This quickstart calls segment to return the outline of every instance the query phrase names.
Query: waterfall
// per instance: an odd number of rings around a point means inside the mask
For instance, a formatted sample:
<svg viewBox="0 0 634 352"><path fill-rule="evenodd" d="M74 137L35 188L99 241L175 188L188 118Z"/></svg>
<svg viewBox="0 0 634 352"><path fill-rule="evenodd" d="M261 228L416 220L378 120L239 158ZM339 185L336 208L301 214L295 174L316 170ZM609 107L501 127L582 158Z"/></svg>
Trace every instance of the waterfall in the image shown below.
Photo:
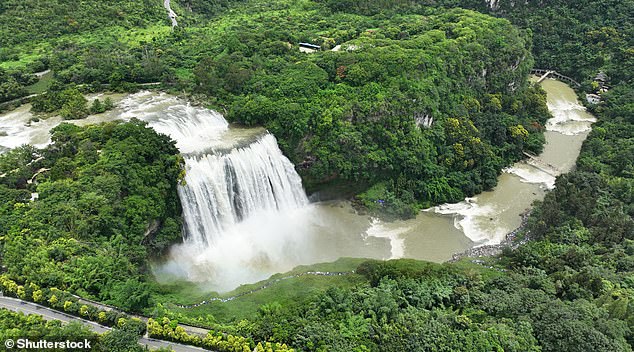
<svg viewBox="0 0 634 352"><path fill-rule="evenodd" d="M217 238L222 237L230 227L260 212L286 211L305 206L308 202L299 177L292 164L281 152L274 136L261 129L231 129L222 115L214 111L192 106L176 97L165 94L156 94L146 91L129 96L120 104L123 110L121 115L125 120L136 116L158 132L169 135L184 156L186 171L185 184L179 187L179 194L183 208L185 237L185 242L197 246L213 246Z"/></svg>
<svg viewBox="0 0 634 352"><path fill-rule="evenodd" d="M293 165L281 152L274 137L267 133L255 142L244 147L233 149L225 154L200 154L186 157L186 184L179 189L185 223L186 241L195 245L213 246L216 239L225 233L227 229L259 212L286 211L305 206L308 201L301 184L301 180L295 171Z"/></svg>
<svg viewBox="0 0 634 352"><path fill-rule="evenodd" d="M312 261L311 253L313 247L308 229L315 216L303 189L301 180L293 165L282 153L274 136L260 128L231 128L222 115L214 111L192 105L176 97L161 93L141 92L130 96L121 101L119 115L124 119L139 118L160 133L169 135L176 143L185 160L186 175L184 184L179 186L179 195L183 210L184 243L171 246L168 258L153 270L160 276L169 276L209 285L210 289L224 291L232 289L242 283L259 281L276 272L289 270L299 264Z"/></svg>
<svg viewBox="0 0 634 352"><path fill-rule="evenodd" d="M121 118L128 120L134 117L146 122L157 132L168 135L174 140L181 153L186 154L201 152L209 147L218 146L224 141L223 136L229 129L229 125L222 115L214 111L196 107L177 98L163 93L157 94L147 91L142 92L131 95L125 99L119 104L122 110L120 114Z"/></svg>

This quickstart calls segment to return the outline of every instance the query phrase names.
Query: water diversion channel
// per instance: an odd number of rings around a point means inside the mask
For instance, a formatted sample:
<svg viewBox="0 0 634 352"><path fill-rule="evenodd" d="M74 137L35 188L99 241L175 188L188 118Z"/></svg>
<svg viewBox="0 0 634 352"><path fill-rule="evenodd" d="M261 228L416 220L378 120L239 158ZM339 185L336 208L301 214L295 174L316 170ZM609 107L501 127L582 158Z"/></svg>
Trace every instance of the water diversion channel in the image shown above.
<svg viewBox="0 0 634 352"><path fill-rule="evenodd" d="M555 176L572 168L584 140L594 120L577 101L574 91L560 81L548 80L541 83L548 94L548 106L554 117L547 124L545 149L537 161L530 160L517 163L503 172L495 189L459 203L443 205L422 211L416 218L404 221L386 222L356 213L347 201L309 203L293 165L281 152L274 137L262 129L247 129L230 126L222 116L214 111L192 106L181 99L162 93L142 92L119 98L116 110L75 122L82 125L117 119L139 118L159 132L171 135L186 159L186 183L179 191L183 206L185 241L181 244L174 245L163 262L154 264L154 273L160 281L181 280L193 281L210 290L228 291L241 284L259 281L274 273L287 271L300 264L333 261L341 257L357 257L385 259L406 257L441 262L451 258L452 254L478 245L499 243L505 235L520 224L520 215L554 186ZM26 105L0 116L0 131L6 132L6 136L0 136L0 146L5 149L27 143L42 147L50 141L48 131L62 120L54 117L27 125L31 115Z"/></svg>

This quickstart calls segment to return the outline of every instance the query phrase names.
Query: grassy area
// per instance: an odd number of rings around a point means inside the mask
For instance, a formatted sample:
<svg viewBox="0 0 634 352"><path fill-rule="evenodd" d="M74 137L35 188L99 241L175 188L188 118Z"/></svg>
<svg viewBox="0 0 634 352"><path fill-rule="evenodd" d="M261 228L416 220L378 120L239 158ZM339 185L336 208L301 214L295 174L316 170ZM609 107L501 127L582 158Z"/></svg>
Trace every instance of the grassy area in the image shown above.
<svg viewBox="0 0 634 352"><path fill-rule="evenodd" d="M171 27L161 24L157 24L143 28L126 29L120 26L113 26L79 34L65 35L59 37L57 41L61 43L66 42L85 47L99 46L106 42L119 42L127 45L130 47L139 47L144 43L148 43L155 39L163 38L171 33ZM17 45L12 48L13 55L11 60L0 62L0 67L7 70L24 69L30 64L45 56L54 49L49 40L38 40L36 41L31 41Z"/></svg>
<svg viewBox="0 0 634 352"><path fill-rule="evenodd" d="M47 90L51 83L53 78L53 72L48 72L42 76L38 82L32 85L27 87L28 92L31 94L39 94L44 92Z"/></svg>
<svg viewBox="0 0 634 352"><path fill-rule="evenodd" d="M170 34L172 30L170 26L166 26L162 24L156 24L158 25L149 26L145 28L140 28L128 29L121 27L114 27L108 29L101 34L107 33L111 36L115 37L119 41L134 47L146 42L145 43L151 42L153 38L161 38Z"/></svg>
<svg viewBox="0 0 634 352"><path fill-rule="evenodd" d="M30 52L20 52L18 55L18 59L16 60L0 62L0 67L6 70L12 71L18 69L24 69L30 64L36 61L43 56L42 54Z"/></svg>
<svg viewBox="0 0 634 352"><path fill-rule="evenodd" d="M222 294L214 292L207 292L199 286L190 282L183 281L160 285L160 291L158 296L154 297L155 301L167 309L182 322L203 325L211 323L227 324L254 317L261 305L278 303L284 306L293 302L303 302L313 295L326 290L331 287L351 287L369 282L366 277L356 274L337 276L305 275L289 278L287 277L309 272L348 272L356 270L359 265L369 259L357 258L341 258L333 262L299 266L288 272L276 274L265 280L255 283L241 286L232 291ZM475 263L473 258L464 258L451 265L459 271L472 275L478 275L487 280L502 276L503 272L497 268L497 258L475 258L481 262ZM430 265L438 269L442 265L414 260L400 260L396 266L402 269L407 267L415 271L422 270ZM215 301L193 308L180 308L176 305L192 305L213 298L227 298L241 295L245 294L228 302ZM261 289L264 285L269 287Z"/></svg>
<svg viewBox="0 0 634 352"><path fill-rule="evenodd" d="M454 267L465 273L475 273L481 275L483 280L488 280L504 276L504 272L500 268L500 261L495 257L485 257L477 258L465 257L451 264ZM479 261L477 263L473 261Z"/></svg>
<svg viewBox="0 0 634 352"><path fill-rule="evenodd" d="M192 71L189 69L181 68L179 68L175 70L175 75L178 79L185 80L192 80L194 79L194 75Z"/></svg>
<svg viewBox="0 0 634 352"><path fill-rule="evenodd" d="M341 258L334 262L299 266L288 272L275 274L268 279L253 284L243 285L232 291L223 294L204 292L197 285L186 282L179 282L168 285L161 285L161 294L154 299L172 313L172 317L177 319L181 322L199 325L209 325L234 323L244 319L251 319L255 316L262 305L278 303L283 306L306 301L312 296L333 287L351 287L368 283L368 279L362 275L354 274L338 276L305 275L291 278L287 277L308 272L347 272L355 270L362 263L368 260L360 258ZM479 276L485 280L493 279L504 275L503 271L497 268L499 261L495 258L464 258L450 266L470 276ZM441 270L444 264L438 264L409 259L392 262L391 267L412 274L429 270ZM226 298L243 294L247 294L227 302L214 301L194 308L179 308L176 304L190 305L214 298ZM480 260L475 264L474 259ZM265 288L260 287L271 284Z"/></svg>
<svg viewBox="0 0 634 352"><path fill-rule="evenodd" d="M174 304L190 304L207 300L212 297L220 297L225 298L235 296L248 291L255 290L277 279L312 271L348 272L356 269L358 265L368 259L350 258L342 258L334 262L299 266L288 272L275 274L268 279L257 283L241 286L233 291L220 295L216 293L204 293L194 284L182 282L161 286L162 291L160 296L155 299L177 315L181 315L181 321L207 321L210 314L218 323L226 323L252 317L261 305L277 302L283 305L293 302L300 302L308 297L331 287L350 287L368 281L362 276L355 274L340 276L330 276L308 275L290 278L273 283L267 288L250 293L229 302L213 302L194 308L179 308Z"/></svg>

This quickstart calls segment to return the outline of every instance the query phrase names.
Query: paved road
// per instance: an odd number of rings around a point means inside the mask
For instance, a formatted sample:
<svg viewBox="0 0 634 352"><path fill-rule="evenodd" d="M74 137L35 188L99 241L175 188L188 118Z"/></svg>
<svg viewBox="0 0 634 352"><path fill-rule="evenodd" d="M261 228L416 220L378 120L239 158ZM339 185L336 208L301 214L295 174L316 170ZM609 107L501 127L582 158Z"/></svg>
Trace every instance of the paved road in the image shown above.
<svg viewBox="0 0 634 352"><path fill-rule="evenodd" d="M14 298L0 296L0 308L5 308L10 310L27 314L36 314L41 316L47 320L59 320L63 322L79 321L90 328L97 333L101 334L112 330L111 328L61 312L33 303L24 301ZM139 344L155 349L168 347L177 352L195 352L208 351L201 348L179 344L171 342L142 337L139 340Z"/></svg>

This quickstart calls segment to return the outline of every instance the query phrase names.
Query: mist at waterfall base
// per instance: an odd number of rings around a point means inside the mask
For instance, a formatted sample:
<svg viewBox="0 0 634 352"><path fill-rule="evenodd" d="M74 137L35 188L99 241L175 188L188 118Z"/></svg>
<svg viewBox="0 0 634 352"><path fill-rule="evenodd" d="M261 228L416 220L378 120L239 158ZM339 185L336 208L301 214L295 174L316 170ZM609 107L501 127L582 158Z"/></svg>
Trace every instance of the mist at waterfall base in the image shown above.
<svg viewBox="0 0 634 352"><path fill-rule="evenodd" d="M514 164L501 175L496 189L455 204L446 204L429 209L413 219L388 223L355 213L348 203L308 203L294 167L281 153L273 136L260 131L256 138L222 138L234 130L227 127L219 128L219 138L211 142L208 138L195 149L206 151L186 156L187 166L186 186L180 192L186 223L186 239L184 243L173 247L168 260L156 268L155 273L161 280L182 279L200 283L206 290L228 291L241 284L259 281L275 273L287 271L298 265L332 261L344 256L386 259L409 257L440 262L449 259L452 254L473 246L499 243L505 235L520 224L522 213L554 186L555 175L568 170L573 166L581 145L594 120L577 102L573 91L562 83L548 80L542 84L548 92L548 106L554 117L547 126L545 151L539 156L544 163L557 166L557 170L548 170L530 161ZM207 115L210 111L186 110L187 115ZM189 121L198 121L200 117L188 116ZM178 105L172 105L170 109L179 110ZM184 121L180 128L188 124Z"/></svg>
<svg viewBox="0 0 634 352"><path fill-rule="evenodd" d="M341 257L355 257L380 259L409 258L440 262L450 259L453 254L474 246L499 243L507 233L519 225L522 213L554 186L554 175L571 169L594 119L577 101L575 92L560 81L546 80L540 84L547 92L548 106L554 117L546 126L544 152L538 157L543 163L519 162L505 170L499 178L497 188L455 204L446 204L426 210L413 219L389 222L358 214L347 201L308 203L292 165L281 154L274 137L261 128L238 128L229 125L222 115L210 110L193 106L178 98L164 93L142 92L131 95L111 95L118 107L105 113L65 122L83 125L136 117L146 122L158 132L168 134L175 140L187 163L187 185L180 188L185 221L185 239L182 244L174 245L165 257L151 265L158 282L196 282L205 290L227 291L241 284L256 282L278 272L288 271L298 265L333 261ZM33 116L27 104L17 109L0 115L0 127L8 133L0 136L0 152L24 144L43 147L50 143L50 129L64 120L58 116L30 123Z"/></svg>
<svg viewBox="0 0 634 352"><path fill-rule="evenodd" d="M333 261L341 257L356 257L381 259L410 258L441 262L448 260L453 254L474 246L499 243L507 233L519 225L521 214L554 185L554 175L572 168L593 119L578 103L574 91L561 82L547 80L541 83L547 92L548 106L554 117L547 125L545 150L538 158L544 163L519 162L503 172L494 190L455 204L446 204L426 210L413 219L389 222L358 214L347 201L308 203L292 164L281 154L274 137L261 128L238 128L229 125L223 116L213 111L191 105L179 98L164 93L142 92L117 98L117 108L108 112L69 122L82 125L135 117L145 121L158 132L168 134L175 140L186 161L186 185L179 189L185 220L185 239L182 244L174 245L164 257L151 265L158 282L195 282L204 290L227 291L242 284L256 282L278 272L285 272L299 265ZM0 116L0 125L8 131L7 136L0 136L0 147L11 148L23 144L44 146L50 143L50 129L64 120L59 117L51 117L36 123L26 124L32 117L28 105Z"/></svg>
<svg viewBox="0 0 634 352"><path fill-rule="evenodd" d="M337 260L340 256L351 255L385 258L391 257L389 244L377 236L375 241L368 241L364 235L368 230L368 220L348 212L348 219L337 221L338 213L328 212L332 208L325 204L310 204L302 187L301 181L292 164L281 152L274 137L265 132L254 141L224 152L206 153L186 156L186 185L178 189L183 209L185 237L184 243L172 247L167 261L156 268L155 274L163 280L180 279L198 283L205 289L222 292L231 290L241 284L260 281L275 273L289 271L298 265ZM354 250L351 246L364 248L368 250Z"/></svg>
<svg viewBox="0 0 634 352"><path fill-rule="evenodd" d="M295 172L293 165L281 153L273 136L265 133L255 142L243 147L236 148L225 154L206 154L186 157L186 185L179 190L182 203L186 237L184 245L174 247L171 254L174 261L164 268L196 282L209 281L216 290L227 290L239 283L258 281L274 272L288 270L310 255L309 237L299 231L311 212L299 177Z"/></svg>

